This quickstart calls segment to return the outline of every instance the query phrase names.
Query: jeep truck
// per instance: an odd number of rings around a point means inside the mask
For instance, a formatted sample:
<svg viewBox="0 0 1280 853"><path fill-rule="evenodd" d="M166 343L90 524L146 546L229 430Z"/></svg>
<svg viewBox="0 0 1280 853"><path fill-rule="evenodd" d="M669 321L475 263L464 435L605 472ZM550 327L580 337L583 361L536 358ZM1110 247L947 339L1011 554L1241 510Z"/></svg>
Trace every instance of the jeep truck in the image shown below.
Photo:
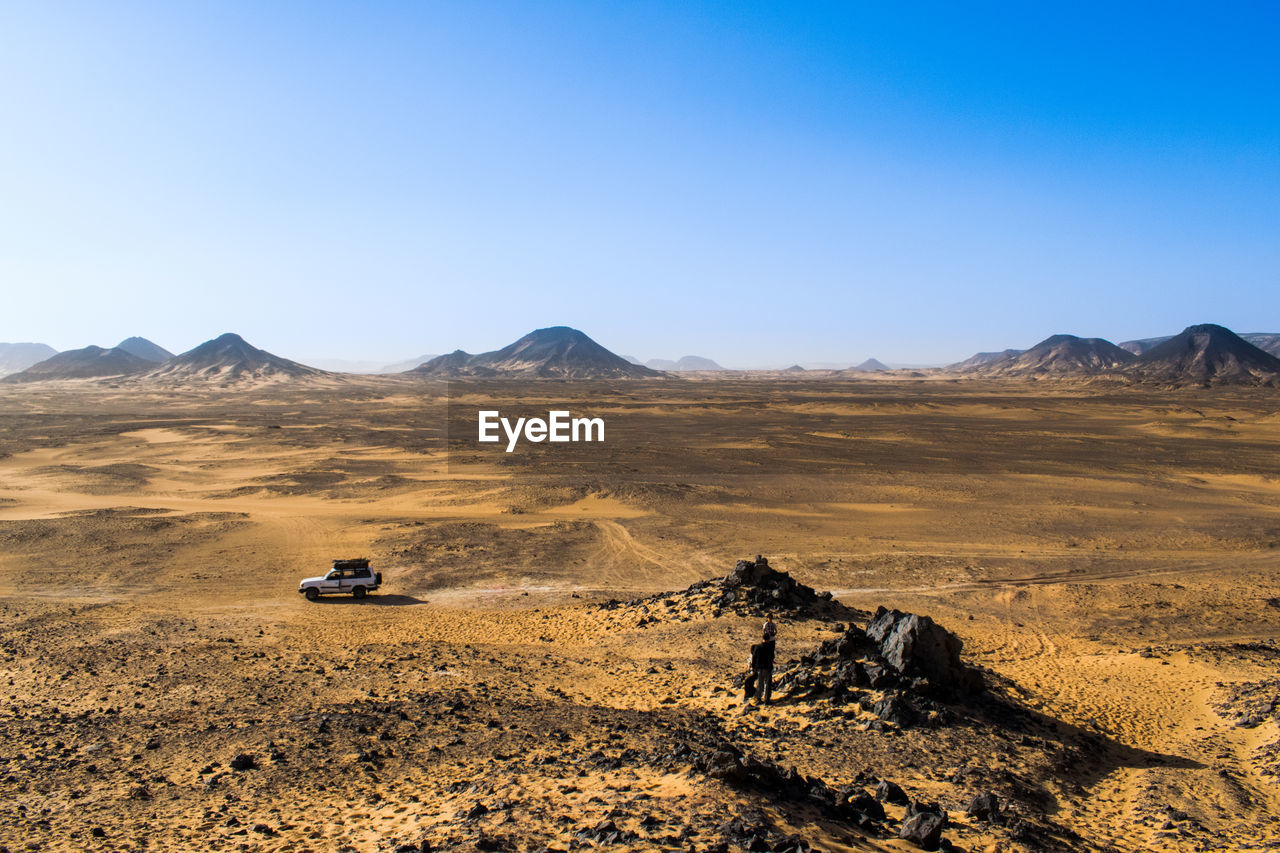
<svg viewBox="0 0 1280 853"><path fill-rule="evenodd" d="M324 576L303 579L300 583L298 590L309 601L315 601L320 595L349 594L358 599L364 598L367 593L378 589L382 581L382 573L370 570L368 559L335 559L331 570Z"/></svg>

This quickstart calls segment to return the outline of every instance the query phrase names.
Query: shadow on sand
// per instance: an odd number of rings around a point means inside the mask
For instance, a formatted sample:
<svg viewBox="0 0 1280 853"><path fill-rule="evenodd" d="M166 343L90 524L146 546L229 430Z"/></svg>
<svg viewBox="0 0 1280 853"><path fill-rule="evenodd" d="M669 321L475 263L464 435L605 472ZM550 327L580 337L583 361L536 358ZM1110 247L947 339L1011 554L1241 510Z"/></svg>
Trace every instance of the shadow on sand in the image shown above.
<svg viewBox="0 0 1280 853"><path fill-rule="evenodd" d="M374 594L359 600L350 596L321 596L311 604L332 605L389 606L420 605L430 603L426 600L407 595L393 594L382 595Z"/></svg>

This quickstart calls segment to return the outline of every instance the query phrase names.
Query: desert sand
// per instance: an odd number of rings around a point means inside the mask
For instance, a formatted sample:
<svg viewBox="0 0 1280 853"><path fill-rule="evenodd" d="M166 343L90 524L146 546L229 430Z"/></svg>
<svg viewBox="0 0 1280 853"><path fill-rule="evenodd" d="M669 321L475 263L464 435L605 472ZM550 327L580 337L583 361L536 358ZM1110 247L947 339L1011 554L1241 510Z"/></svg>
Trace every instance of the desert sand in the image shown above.
<svg viewBox="0 0 1280 853"><path fill-rule="evenodd" d="M730 784L699 762L720 743L835 788L872 792L881 778L947 810L946 844L960 850L1264 850L1280 846L1280 645L1280 409L1273 389L1156 390L972 381L737 380L588 383L438 383L379 377L322 384L174 388L66 382L0 388L0 843L9 850L392 850L401 845L439 849L744 849L913 850L897 833L905 807L886 803L884 819L859 828L808 803ZM879 725L864 707L782 699L767 707L744 706L737 685L760 615L659 594L718 577L757 554L846 607L838 620L779 612L778 670L882 605L929 616L964 640L963 659L982 670L989 695L920 726ZM524 447L512 455L468 445L467 413L491 400L603 413L610 426L606 447ZM353 556L368 556L386 583L367 599L302 600L297 581ZM971 797L992 791L1005 809L999 823L965 814Z"/></svg>

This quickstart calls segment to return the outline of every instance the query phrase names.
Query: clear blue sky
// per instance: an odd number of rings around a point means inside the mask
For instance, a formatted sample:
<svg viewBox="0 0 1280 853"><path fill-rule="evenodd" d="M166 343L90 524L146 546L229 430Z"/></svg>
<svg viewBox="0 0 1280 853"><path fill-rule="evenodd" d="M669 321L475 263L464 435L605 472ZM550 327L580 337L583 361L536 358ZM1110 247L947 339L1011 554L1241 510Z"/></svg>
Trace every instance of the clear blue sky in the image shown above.
<svg viewBox="0 0 1280 853"><path fill-rule="evenodd" d="M394 360L432 351L496 349L536 326L572 324L612 349L644 358L702 354L736 366L822 361L943 362L1064 332L1121 339L1175 332L1193 322L1220 322L1241 331L1280 331L1280 5L1274 3L1000 4L593 2L430 3L215 2L13 3L0 9L0 340L42 340L61 350L140 334L178 352L229 329L282 356Z"/></svg>

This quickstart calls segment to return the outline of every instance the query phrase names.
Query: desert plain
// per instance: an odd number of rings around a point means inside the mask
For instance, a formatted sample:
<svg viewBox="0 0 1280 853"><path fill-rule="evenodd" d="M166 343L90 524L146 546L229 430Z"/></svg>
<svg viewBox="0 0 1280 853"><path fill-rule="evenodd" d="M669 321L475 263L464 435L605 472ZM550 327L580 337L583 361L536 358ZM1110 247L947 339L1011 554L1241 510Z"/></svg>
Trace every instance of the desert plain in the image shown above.
<svg viewBox="0 0 1280 853"><path fill-rule="evenodd" d="M439 382L389 377L221 388L55 381L0 389L0 846L17 850L391 851L401 849L915 850L897 834L908 807L884 802L884 816L858 826L809 801L708 773L706 755L724 747L856 795L886 780L948 812L942 845L957 850L1266 850L1280 846L1280 402L1274 389L1153 387L985 381L747 379L593 382ZM882 606L928 616L963 640L963 660L981 670L987 690L913 725L882 724L865 706L777 696L770 706L744 705L738 684L763 614L680 592L759 554L803 584L833 593L834 617L779 610L778 671ZM609 427L604 446L523 446L510 455L469 442L467 419L488 403L601 413ZM296 588L336 558L368 556L385 585L369 598L305 601ZM971 798L991 791L1002 805L998 821L966 814Z"/></svg>

